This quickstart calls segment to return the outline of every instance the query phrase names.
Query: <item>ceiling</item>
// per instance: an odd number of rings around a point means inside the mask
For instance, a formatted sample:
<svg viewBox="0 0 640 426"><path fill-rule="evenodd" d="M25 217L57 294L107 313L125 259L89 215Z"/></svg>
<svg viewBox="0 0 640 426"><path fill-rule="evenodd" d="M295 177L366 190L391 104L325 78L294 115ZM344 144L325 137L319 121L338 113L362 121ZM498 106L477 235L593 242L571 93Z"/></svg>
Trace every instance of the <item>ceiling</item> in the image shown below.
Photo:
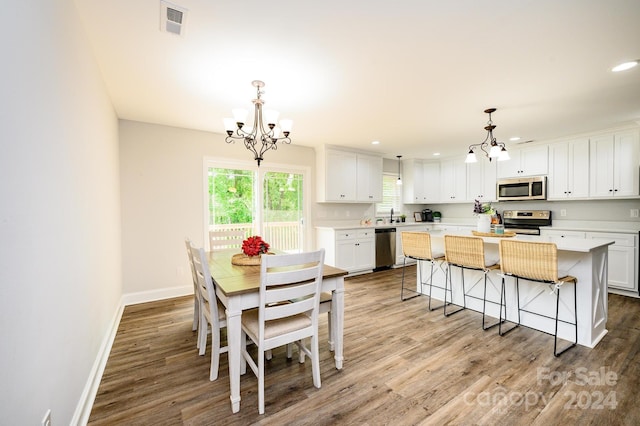
<svg viewBox="0 0 640 426"><path fill-rule="evenodd" d="M431 158L435 151L445 156L465 153L469 144L481 142L485 138L486 108L498 108L493 115L497 140L513 147L510 137L519 136L521 141L546 140L640 121L640 67L617 74L609 70L618 63L640 58L640 0L456 0L326 0L313 2L290 0L173 0L174 5L188 9L183 37L160 31L160 0L75 0L118 116L124 119L223 133L223 118L231 115L231 108L251 108L256 93L251 80L264 80L266 108L279 110L282 118L293 118L292 141L299 146L315 146L326 143L379 152L389 158Z"/></svg>

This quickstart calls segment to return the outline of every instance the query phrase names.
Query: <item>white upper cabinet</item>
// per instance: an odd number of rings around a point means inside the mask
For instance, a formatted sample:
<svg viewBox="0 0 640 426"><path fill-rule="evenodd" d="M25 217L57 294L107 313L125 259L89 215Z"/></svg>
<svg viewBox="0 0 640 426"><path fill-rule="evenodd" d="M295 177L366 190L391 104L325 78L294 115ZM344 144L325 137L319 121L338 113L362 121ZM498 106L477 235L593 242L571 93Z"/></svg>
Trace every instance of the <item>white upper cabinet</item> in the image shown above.
<svg viewBox="0 0 640 426"><path fill-rule="evenodd" d="M485 202L496 201L496 180L497 170L496 161L489 161L481 157L477 163L467 163L467 200L477 200Z"/></svg>
<svg viewBox="0 0 640 426"><path fill-rule="evenodd" d="M316 151L317 191L318 202L365 202L369 203L382 201L382 157L326 147L322 147Z"/></svg>
<svg viewBox="0 0 640 426"><path fill-rule="evenodd" d="M589 194L589 138L583 138L550 145L549 152L548 199L588 198Z"/></svg>
<svg viewBox="0 0 640 426"><path fill-rule="evenodd" d="M403 185L403 202L409 204L422 204L440 202L440 184L440 166L439 162L419 160L420 159L411 159L402 161L403 169L402 175Z"/></svg>
<svg viewBox="0 0 640 426"><path fill-rule="evenodd" d="M355 153L339 151L327 148L324 152L324 161L318 165L317 169L319 177L318 182L319 186L318 191L318 195L319 201L353 202L356 198L356 176L357 158Z"/></svg>
<svg viewBox="0 0 640 426"><path fill-rule="evenodd" d="M510 160L497 162L497 178L506 178L528 176L547 175L548 171L548 145L541 145L524 148L516 149L509 149Z"/></svg>
<svg viewBox="0 0 640 426"><path fill-rule="evenodd" d="M451 203L467 201L467 180L466 176L467 170L467 165L464 161L464 158L454 158L447 160L442 160L440 164L440 188L441 202Z"/></svg>
<svg viewBox="0 0 640 426"><path fill-rule="evenodd" d="M356 165L356 169L357 175L356 180L357 184L356 193L356 200L362 202L367 202L369 203L382 201L383 185L383 161L381 157L367 155L361 154L357 154Z"/></svg>
<svg viewBox="0 0 640 426"><path fill-rule="evenodd" d="M594 198L607 197L630 197L639 195L639 141L638 130L630 131L604 135L591 138L590 143L590 197Z"/></svg>

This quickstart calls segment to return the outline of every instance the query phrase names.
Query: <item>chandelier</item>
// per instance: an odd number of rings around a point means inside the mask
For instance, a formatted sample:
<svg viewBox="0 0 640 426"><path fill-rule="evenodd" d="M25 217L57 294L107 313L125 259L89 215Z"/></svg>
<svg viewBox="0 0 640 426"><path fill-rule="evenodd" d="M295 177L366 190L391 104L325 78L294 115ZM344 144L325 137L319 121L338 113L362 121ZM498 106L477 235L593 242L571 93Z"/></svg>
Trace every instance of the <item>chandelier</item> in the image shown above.
<svg viewBox="0 0 640 426"><path fill-rule="evenodd" d="M270 150L277 150L277 141L288 144L292 143L289 137L292 125L292 120L284 119L279 121L279 128L276 125L279 113L272 110L263 110L264 101L260 98L264 91L260 90L266 85L263 81L255 80L251 83L257 89L257 98L252 100L254 107L254 115L253 126L245 126L246 122L248 111L243 109L233 109L234 118L224 118L224 124L227 136L224 140L228 143L235 143L235 140L243 140L245 147L254 154L254 158L259 166L263 158L264 153Z"/></svg>
<svg viewBox="0 0 640 426"><path fill-rule="evenodd" d="M496 111L496 108L490 108L483 111L489 115L489 119L486 126L483 128L487 131L487 135L483 142L476 144L469 145L469 151L465 160L465 163L473 163L477 162L476 152L474 150L480 149L489 160L490 162L494 157L499 161L509 160L510 158L504 143L495 141L497 140L493 135L493 131L496 127L491 120L491 114Z"/></svg>

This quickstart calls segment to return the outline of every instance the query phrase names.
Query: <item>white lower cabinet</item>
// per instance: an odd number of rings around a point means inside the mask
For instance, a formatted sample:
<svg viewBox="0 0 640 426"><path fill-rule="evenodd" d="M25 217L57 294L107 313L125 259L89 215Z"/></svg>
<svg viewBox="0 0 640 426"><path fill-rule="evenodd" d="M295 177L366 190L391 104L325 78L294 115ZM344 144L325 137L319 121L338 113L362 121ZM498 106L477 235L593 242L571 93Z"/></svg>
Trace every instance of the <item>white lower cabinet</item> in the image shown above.
<svg viewBox="0 0 640 426"><path fill-rule="evenodd" d="M638 297L638 236L633 234L621 233L593 232L588 232L565 230L548 230L542 229L540 235L550 237L593 239L597 239L605 241L615 241L615 244L609 246L608 257L608 287L611 292L631 296Z"/></svg>
<svg viewBox="0 0 640 426"><path fill-rule="evenodd" d="M350 273L355 273L374 270L375 264L375 231L373 228L361 229L346 229L336 230L329 228L317 228L317 244L318 248L325 248L325 263L346 270Z"/></svg>
<svg viewBox="0 0 640 426"><path fill-rule="evenodd" d="M638 235L613 233L588 232L586 237L591 239L612 240L616 241L614 245L609 246L608 267L608 283L610 288L617 290L623 290L619 293L638 296Z"/></svg>

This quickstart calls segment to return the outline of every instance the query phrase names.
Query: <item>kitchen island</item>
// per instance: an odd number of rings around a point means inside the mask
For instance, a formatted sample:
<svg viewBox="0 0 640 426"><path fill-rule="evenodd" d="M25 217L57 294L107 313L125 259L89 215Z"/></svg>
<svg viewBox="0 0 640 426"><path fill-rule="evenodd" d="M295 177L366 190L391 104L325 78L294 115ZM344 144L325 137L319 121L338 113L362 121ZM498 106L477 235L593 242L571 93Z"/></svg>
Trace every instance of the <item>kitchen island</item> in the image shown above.
<svg viewBox="0 0 640 426"><path fill-rule="evenodd" d="M608 247L615 241L609 241L517 235L516 240L555 242L558 248L558 269L577 278L577 302L578 344L592 348L606 335L607 309ZM536 315L526 312L520 312L520 325L546 332L553 335L555 322L555 296L550 286L520 279L520 307L529 311L538 313L545 316ZM460 269L455 267L452 269L453 303L462 306L465 302L467 309L482 312L483 296L483 274L478 271L465 270L465 282L466 298L463 294ZM488 273L486 314L497 319L499 315L501 281L500 270ZM574 286L570 284L562 287L559 312L560 320L574 322L573 308ZM518 315L515 281L513 277L507 277L506 289L507 317L509 321L517 321ZM444 300L445 267L436 268L433 279L432 298L439 300ZM469 231L430 231L434 251L444 251L444 234L471 235ZM484 241L485 255L487 259L499 260L498 245L501 238L491 237L481 237ZM430 265L423 261L417 271L417 291L428 294L428 286L420 287L421 277L429 278ZM572 341L574 337L574 326L559 321L558 336L563 339Z"/></svg>

